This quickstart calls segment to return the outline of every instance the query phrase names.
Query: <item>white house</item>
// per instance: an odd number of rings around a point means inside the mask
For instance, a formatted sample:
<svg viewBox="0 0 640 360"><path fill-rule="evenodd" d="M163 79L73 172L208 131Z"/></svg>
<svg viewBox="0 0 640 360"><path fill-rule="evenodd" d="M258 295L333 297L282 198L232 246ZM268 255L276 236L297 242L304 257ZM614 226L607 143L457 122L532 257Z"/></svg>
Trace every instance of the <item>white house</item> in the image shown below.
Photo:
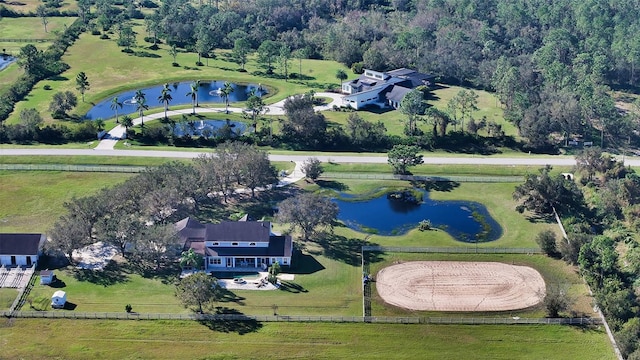
<svg viewBox="0 0 640 360"><path fill-rule="evenodd" d="M357 110L362 108L367 105L376 105L382 107L388 106L397 109L405 94L415 88L421 85L430 86L435 76L421 73L414 70L404 68L400 68L392 71L382 72L366 69L359 78L342 83L341 89L344 94L346 94L343 98L343 105L352 107Z"/></svg>
<svg viewBox="0 0 640 360"><path fill-rule="evenodd" d="M37 263L42 247L46 240L46 236L43 234L30 234L8 233L0 233L0 264L8 267L21 266L31 267Z"/></svg>
<svg viewBox="0 0 640 360"><path fill-rule="evenodd" d="M270 222L247 221L225 222L214 224L201 224L196 220L188 217L176 223L176 229L181 239L184 243L184 250L192 249L203 256L205 261L205 271L219 271L244 269L263 270L277 261L282 266L291 266L292 249L292 237L273 234Z"/></svg>

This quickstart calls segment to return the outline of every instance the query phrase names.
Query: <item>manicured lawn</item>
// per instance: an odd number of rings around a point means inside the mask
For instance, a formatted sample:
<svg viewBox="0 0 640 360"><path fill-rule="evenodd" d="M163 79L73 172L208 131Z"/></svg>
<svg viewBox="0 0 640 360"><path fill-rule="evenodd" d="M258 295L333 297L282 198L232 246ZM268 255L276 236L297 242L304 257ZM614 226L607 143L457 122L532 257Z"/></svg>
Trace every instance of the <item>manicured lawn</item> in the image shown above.
<svg viewBox="0 0 640 360"><path fill-rule="evenodd" d="M14 2L8 1L2 4L4 6L13 11L21 13L26 13L31 12L35 13L38 6L42 4L42 2L38 0L21 0ZM60 11L77 9L77 2L73 1L63 1L59 9ZM10 3L16 3L14 4L8 4ZM72 20L75 18L71 18Z"/></svg>
<svg viewBox="0 0 640 360"><path fill-rule="evenodd" d="M598 317L593 311L593 298L589 295L588 290L574 267L567 265L564 261L550 258L543 255L493 254L426 254L404 253L379 253L371 252L369 258L376 260L370 263L370 271L374 278L378 271L399 261L480 261L497 262L532 267L540 273L548 286L556 284L562 284L568 287L570 295L574 301L570 311L562 316L575 316ZM533 308L503 312L489 312L485 313L469 312L430 312L410 311L387 304L379 297L373 281L372 286L372 316L410 316L443 317L457 316L468 317L509 317L518 316L524 318L542 318L546 316L545 310L542 305Z"/></svg>
<svg viewBox="0 0 640 360"><path fill-rule="evenodd" d="M8 288L0 288L0 310L8 310L16 298L18 294L17 290L16 289Z"/></svg>
<svg viewBox="0 0 640 360"><path fill-rule="evenodd" d="M63 31L65 25L68 26L72 24L76 19L72 17L47 17L48 22L46 33L40 17L29 17L11 18L5 17L0 20L0 32L2 38L13 39L55 39L57 31ZM28 43L16 43L21 45L20 48Z"/></svg>
<svg viewBox="0 0 640 360"><path fill-rule="evenodd" d="M120 321L17 319L9 326L0 326L0 338L3 342L0 352L2 358L48 359L53 358L78 359L122 359L126 358L181 359L280 359L284 358L323 359L365 358L370 359L467 359L565 359L579 353L580 359L591 360L616 359L603 329L596 329L549 325L475 326L370 324L298 323L215 323L213 331L197 322L175 321Z"/></svg>
<svg viewBox="0 0 640 360"><path fill-rule="evenodd" d="M0 224L0 232L46 232L63 212L63 203L74 197L80 197L92 194L102 188L110 186L123 181L131 176L131 174L59 172L33 171L22 171L18 172L0 171Z"/></svg>

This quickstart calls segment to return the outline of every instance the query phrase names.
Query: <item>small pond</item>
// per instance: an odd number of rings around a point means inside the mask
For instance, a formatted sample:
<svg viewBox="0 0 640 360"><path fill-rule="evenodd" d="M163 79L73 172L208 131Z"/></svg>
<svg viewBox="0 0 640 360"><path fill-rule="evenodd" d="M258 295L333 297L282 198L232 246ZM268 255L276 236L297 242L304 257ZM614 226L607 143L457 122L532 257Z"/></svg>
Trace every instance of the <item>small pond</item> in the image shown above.
<svg viewBox="0 0 640 360"><path fill-rule="evenodd" d="M0 57L0 70L2 70L8 66L12 63L17 60L17 58L10 56L6 54L1 54Z"/></svg>
<svg viewBox="0 0 640 360"><path fill-rule="evenodd" d="M224 120L196 120L198 121L179 122L174 125L173 131L174 135L180 137L187 134L191 136L204 136L208 138L219 135L225 137L229 137L234 134L240 136L246 129L246 124L240 122Z"/></svg>
<svg viewBox="0 0 640 360"><path fill-rule="evenodd" d="M339 212L338 219L344 222L348 227L358 231L369 232L374 232L381 235L401 235L418 226L421 221L426 219L430 221L432 227L442 229L458 240L470 243L492 241L498 239L502 232L500 225L490 216L485 206L479 203L467 201L435 201L429 198L429 192L424 192L423 201L418 203L390 198L386 195L366 201L347 201L337 199L333 200L339 205ZM488 232L483 238L477 235L487 228Z"/></svg>
<svg viewBox="0 0 640 360"><path fill-rule="evenodd" d="M93 120L100 118L105 119L110 118L115 116L115 112L111 108L111 102L114 97L118 97L119 102L123 103L123 107L118 109L118 115L132 114L136 112L135 100L133 100L135 93L139 90L133 90L120 93L103 100L90 109L85 118ZM198 91L198 104L213 103L224 103L224 99L221 95L220 91L224 86L224 81L201 81ZM192 81L182 82L169 83L172 99L169 106L192 104L191 96L186 96L191 90ZM231 84L234 90L229 97L230 102L244 101L248 98L251 91L255 89L256 95L261 96L266 94L266 89L259 85L243 85ZM165 84L155 86L141 89L145 96L147 105L151 107L162 107L163 105L158 99Z"/></svg>

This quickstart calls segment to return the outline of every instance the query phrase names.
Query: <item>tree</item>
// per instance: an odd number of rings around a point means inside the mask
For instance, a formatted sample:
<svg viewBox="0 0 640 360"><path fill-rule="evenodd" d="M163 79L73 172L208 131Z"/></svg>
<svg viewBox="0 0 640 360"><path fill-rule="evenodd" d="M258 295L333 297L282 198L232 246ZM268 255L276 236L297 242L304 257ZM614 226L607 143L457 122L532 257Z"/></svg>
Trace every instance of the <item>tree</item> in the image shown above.
<svg viewBox="0 0 640 360"><path fill-rule="evenodd" d="M574 301L569 292L569 286L564 284L554 283L548 285L546 294L543 301L548 317L553 318L559 317L560 313L569 310L574 302Z"/></svg>
<svg viewBox="0 0 640 360"><path fill-rule="evenodd" d="M73 256L73 251L81 248L92 243L90 230L81 218L76 217L72 215L64 215L57 221L49 231L48 234L51 240L50 242L46 244L49 249L64 254L68 261L72 264L74 263Z"/></svg>
<svg viewBox="0 0 640 360"><path fill-rule="evenodd" d="M425 115L430 119L433 125L433 130L434 136L440 135L442 137L446 136L447 130L448 125L453 122L449 114L434 107L430 107L425 111Z"/></svg>
<svg viewBox="0 0 640 360"><path fill-rule="evenodd" d="M114 97L111 101L110 106L111 110L115 111L116 123L117 124L119 123L118 114L118 108L122 108L123 106L123 104L119 101L118 97Z"/></svg>
<svg viewBox="0 0 640 360"><path fill-rule="evenodd" d="M291 50L288 45L284 44L282 44L279 49L279 53L277 58L279 66L282 71L282 73L286 82L288 81L288 75L289 61L291 57Z"/></svg>
<svg viewBox="0 0 640 360"><path fill-rule="evenodd" d="M302 74L302 60L308 58L308 50L305 48L301 48L294 51L293 54L294 57L299 60L299 75L301 78Z"/></svg>
<svg viewBox="0 0 640 360"><path fill-rule="evenodd" d="M322 196L310 193L302 193L281 202L278 207L278 211L276 218L278 222L291 224L291 231L299 227L303 233L303 240L308 241L318 227L324 227L333 228L333 224L337 217L339 210L337 204L330 199Z"/></svg>
<svg viewBox="0 0 640 360"><path fill-rule="evenodd" d="M191 268L196 270L201 268L204 264L204 260L202 255L197 253L191 248L187 251L182 251L179 262L182 268Z"/></svg>
<svg viewBox="0 0 640 360"><path fill-rule="evenodd" d="M461 126L464 132L464 119L470 119L472 112L478 110L477 106L477 102L478 96L473 90L467 90L463 89L458 92L455 97L456 100L453 103L460 109L462 122Z"/></svg>
<svg viewBox="0 0 640 360"><path fill-rule="evenodd" d="M272 64L275 60L279 53L279 50L282 44L272 40L264 40L260 45L257 50L257 57L256 61L264 66L267 70L267 74L273 74L273 68Z"/></svg>
<svg viewBox="0 0 640 360"><path fill-rule="evenodd" d="M133 127L133 120L130 116L126 115L125 114L122 118L121 124L125 127L125 133L128 133L129 128Z"/></svg>
<svg viewBox="0 0 640 360"><path fill-rule="evenodd" d="M324 172L322 168L321 163L318 159L314 157L310 157L304 161L302 166L302 170L306 177L306 178L310 179L314 181Z"/></svg>
<svg viewBox="0 0 640 360"><path fill-rule="evenodd" d="M195 306L198 313L203 313L203 308L212 302L218 302L221 296L221 288L216 278L205 273L199 272L185 277L176 285L176 295L182 302L185 307Z"/></svg>
<svg viewBox="0 0 640 360"><path fill-rule="evenodd" d="M341 83L344 81L349 77L343 69L338 69L336 72L335 76L340 82Z"/></svg>
<svg viewBox="0 0 640 360"><path fill-rule="evenodd" d="M280 264L277 262L275 262L269 267L268 272L268 281L273 284L277 284L277 275L280 274L281 270Z"/></svg>
<svg viewBox="0 0 640 360"><path fill-rule="evenodd" d="M221 96L224 98L225 102L225 111L228 115L229 111L228 109L229 105L229 97L231 93L235 91L230 82L226 81L225 80L224 86L221 91Z"/></svg>
<svg viewBox="0 0 640 360"><path fill-rule="evenodd" d="M25 109L21 110L20 115L19 113L20 122L27 130L29 133L34 134L40 125L43 121L43 120L38 111L34 108Z"/></svg>
<svg viewBox="0 0 640 360"><path fill-rule="evenodd" d="M558 252L556 244L556 237L554 232L550 230L544 230L539 233L536 237L536 242L540 247L544 253L551 257L558 257Z"/></svg>
<svg viewBox="0 0 640 360"><path fill-rule="evenodd" d="M526 174L524 183L517 186L512 197L519 202L516 208L517 211L522 212L528 210L540 215L548 216L553 214L554 209L559 213L567 213L583 208L584 202L582 193L575 183L571 180L567 180L560 174L553 176L549 175L552 167L548 165L546 167L539 170L539 174Z"/></svg>
<svg viewBox="0 0 640 360"><path fill-rule="evenodd" d="M85 96L84 98L85 91L90 89L89 88L90 84L86 75L84 72L79 72L76 78L76 88L81 94L83 103L85 100Z"/></svg>
<svg viewBox="0 0 640 360"><path fill-rule="evenodd" d="M136 40L135 33L131 25L126 23L119 26L118 38L117 42L118 46L124 46L127 51L136 44Z"/></svg>
<svg viewBox="0 0 640 360"><path fill-rule="evenodd" d="M320 113L316 113L313 108L313 103L311 97L307 96L297 95L287 99L284 104L286 119L282 125L282 133L284 138L301 147L316 148L324 141L327 126L325 117Z"/></svg>
<svg viewBox="0 0 640 360"><path fill-rule="evenodd" d="M361 118L355 111L349 114L347 121L347 135L354 146L368 148L375 148L384 146L386 139L386 128L382 122L380 121L373 123L368 122Z"/></svg>
<svg viewBox="0 0 640 360"><path fill-rule="evenodd" d="M167 119L167 113L169 104L172 99L171 93L171 89L169 87L168 83L165 83L163 88L161 91L161 93L158 98L158 101L164 105L164 118Z"/></svg>
<svg viewBox="0 0 640 360"><path fill-rule="evenodd" d="M176 61L177 55L178 53L177 48L175 44L172 44L170 49L168 51L170 55L173 59L173 65L176 66L179 64Z"/></svg>
<svg viewBox="0 0 640 360"><path fill-rule="evenodd" d="M45 60L45 56L42 50L38 50L34 45L30 44L21 47L17 62L20 67L24 69L25 73L31 76L38 77L43 76L46 71L44 62Z"/></svg>
<svg viewBox="0 0 640 360"><path fill-rule="evenodd" d="M196 114L195 108L197 105L198 94L198 90L200 85L199 81L193 81L190 85L190 90L186 95L186 96L190 96L192 101L192 114Z"/></svg>
<svg viewBox="0 0 640 360"><path fill-rule="evenodd" d="M49 106L49 110L53 113L54 117L63 117L67 115L67 112L77 105L77 97L73 93L69 91L59 92L53 96Z"/></svg>
<svg viewBox="0 0 640 360"><path fill-rule="evenodd" d="M265 105L261 97L254 95L250 95L246 102L246 109L251 113L252 119L252 124L255 133L257 130L257 117L261 112L265 110Z"/></svg>
<svg viewBox="0 0 640 360"><path fill-rule="evenodd" d="M251 50L251 46L248 40L244 38L239 39L235 40L234 45L232 52L232 57L236 63L240 64L243 71L245 70L245 65L247 61L247 56Z"/></svg>
<svg viewBox="0 0 640 360"><path fill-rule="evenodd" d="M144 128L144 122L143 118L144 114L144 111L149 109L149 107L146 103L146 99L143 92L141 96L136 98L136 104L135 102L136 107L136 111L137 111L141 119L141 128Z"/></svg>
<svg viewBox="0 0 640 360"><path fill-rule="evenodd" d="M99 132L103 131L105 126L105 121L101 118L97 118L94 122L96 127L98 131Z"/></svg>
<svg viewBox="0 0 640 360"><path fill-rule="evenodd" d="M416 89L410 91L405 95L400 104L400 110L403 114L407 115L407 125L405 128L405 133L408 135L417 135L417 130L416 123L419 115L423 115L427 107L427 105L424 99L424 94L420 91Z"/></svg>
<svg viewBox="0 0 640 360"><path fill-rule="evenodd" d="M47 25L49 22L48 15L48 11L45 5L39 5L36 10L37 15L41 18L42 25L43 23L45 33L47 33Z"/></svg>
<svg viewBox="0 0 640 360"><path fill-rule="evenodd" d="M87 19L90 14L91 2L90 0L78 0L78 14L81 18L83 23L87 24Z"/></svg>
<svg viewBox="0 0 640 360"><path fill-rule="evenodd" d="M135 248L136 243L139 241L144 225L137 215L117 212L112 212L98 221L96 225L96 229L97 239L106 243L112 244L119 249L122 256L125 257L127 249Z"/></svg>
<svg viewBox="0 0 640 360"><path fill-rule="evenodd" d="M241 181L247 188L251 189L252 197L255 197L255 189L259 187L275 184L278 180L277 175L277 171L268 158L268 153L253 146L246 146L239 155Z"/></svg>
<svg viewBox="0 0 640 360"><path fill-rule="evenodd" d="M180 239L175 229L173 224L156 224L144 229L141 239L136 243L135 252L144 259L152 261L155 265L158 270L163 260L172 260L176 258L179 252L180 244Z"/></svg>
<svg viewBox="0 0 640 360"><path fill-rule="evenodd" d="M392 167L395 174L408 174L408 167L417 165L423 163L423 159L422 155L419 155L420 148L416 146L406 145L395 145L388 153L388 162Z"/></svg>
<svg viewBox="0 0 640 360"><path fill-rule="evenodd" d="M598 147L590 147L584 149L576 155L576 169L580 172L586 173L588 181L593 180L594 175L599 172L605 173L612 164L611 159L603 154L602 149Z"/></svg>

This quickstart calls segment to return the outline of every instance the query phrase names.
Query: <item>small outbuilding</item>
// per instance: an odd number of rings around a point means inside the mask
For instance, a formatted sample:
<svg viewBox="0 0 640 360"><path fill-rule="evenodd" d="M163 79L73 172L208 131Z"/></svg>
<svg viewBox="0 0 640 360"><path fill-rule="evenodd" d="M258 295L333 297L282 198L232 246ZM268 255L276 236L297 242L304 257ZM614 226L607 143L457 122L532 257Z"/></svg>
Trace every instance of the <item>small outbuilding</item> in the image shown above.
<svg viewBox="0 0 640 360"><path fill-rule="evenodd" d="M54 293L51 300L51 307L55 309L59 309L64 308L65 305L67 301L66 292L59 290Z"/></svg>
<svg viewBox="0 0 640 360"><path fill-rule="evenodd" d="M42 270L40 273L40 284L43 285L49 285L54 281L55 277L54 271L46 269L48 270Z"/></svg>

